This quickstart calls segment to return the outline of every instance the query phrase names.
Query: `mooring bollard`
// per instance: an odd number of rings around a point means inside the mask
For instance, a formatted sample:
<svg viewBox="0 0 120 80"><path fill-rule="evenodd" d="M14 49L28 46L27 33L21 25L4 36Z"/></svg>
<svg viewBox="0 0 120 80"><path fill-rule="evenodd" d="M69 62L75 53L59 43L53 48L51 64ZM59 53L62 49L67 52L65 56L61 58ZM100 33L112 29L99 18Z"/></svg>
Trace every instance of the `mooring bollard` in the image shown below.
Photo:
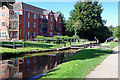
<svg viewBox="0 0 120 80"><path fill-rule="evenodd" d="M92 43L90 43L90 48L92 48Z"/></svg>
<svg viewBox="0 0 120 80"><path fill-rule="evenodd" d="M66 41L64 41L64 47L66 47Z"/></svg>
<svg viewBox="0 0 120 80"><path fill-rule="evenodd" d="M69 42L70 47L71 46L71 42Z"/></svg>
<svg viewBox="0 0 120 80"><path fill-rule="evenodd" d="M13 41L13 49L15 49L15 41Z"/></svg>
<svg viewBox="0 0 120 80"><path fill-rule="evenodd" d="M23 49L24 47L24 40L23 42Z"/></svg>

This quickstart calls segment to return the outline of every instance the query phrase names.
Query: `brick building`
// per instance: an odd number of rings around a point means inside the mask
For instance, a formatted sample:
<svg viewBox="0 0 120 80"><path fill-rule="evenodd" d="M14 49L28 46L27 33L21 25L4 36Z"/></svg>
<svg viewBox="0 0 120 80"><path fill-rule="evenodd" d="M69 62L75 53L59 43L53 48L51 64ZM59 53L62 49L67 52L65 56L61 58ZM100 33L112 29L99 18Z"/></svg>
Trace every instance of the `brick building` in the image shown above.
<svg viewBox="0 0 120 80"><path fill-rule="evenodd" d="M52 37L56 35L60 36L61 35L63 34L63 21L62 17L60 13L54 13L53 11L49 10L50 11L36 7L22 2L18 2L20 3L16 3L12 5L5 7L7 6L4 6L0 7L0 39L10 39L15 40L26 39L26 40L30 38L34 38L35 36L40 35L48 37Z"/></svg>

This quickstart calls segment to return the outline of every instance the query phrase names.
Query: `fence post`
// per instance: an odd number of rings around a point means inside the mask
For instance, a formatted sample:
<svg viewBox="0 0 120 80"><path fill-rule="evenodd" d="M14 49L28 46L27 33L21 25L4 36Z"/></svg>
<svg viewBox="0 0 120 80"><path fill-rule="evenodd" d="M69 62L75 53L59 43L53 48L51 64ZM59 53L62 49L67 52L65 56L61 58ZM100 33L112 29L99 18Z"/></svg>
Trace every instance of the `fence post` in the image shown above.
<svg viewBox="0 0 120 80"><path fill-rule="evenodd" d="M13 49L15 49L15 41L13 41Z"/></svg>

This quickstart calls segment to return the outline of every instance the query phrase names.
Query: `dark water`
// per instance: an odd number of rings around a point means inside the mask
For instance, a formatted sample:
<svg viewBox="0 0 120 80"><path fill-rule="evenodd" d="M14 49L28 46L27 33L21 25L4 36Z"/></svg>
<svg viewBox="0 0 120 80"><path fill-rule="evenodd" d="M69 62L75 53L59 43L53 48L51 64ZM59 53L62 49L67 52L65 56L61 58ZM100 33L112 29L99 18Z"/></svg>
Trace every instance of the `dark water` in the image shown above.
<svg viewBox="0 0 120 80"><path fill-rule="evenodd" d="M50 51L50 54L39 56L28 57L15 60L6 60L0 61L0 65L1 63L0 67L1 71L0 72L0 78L7 79L11 78L15 78L19 79L22 78L26 79L27 78L31 79L34 78L34 79L36 78L40 78L41 75L45 74L45 73L50 71L55 67L56 67L60 64L65 60L75 53L78 50L74 49L70 50L72 49L69 50L60 52L55 53L57 54L53 53L53 55Z"/></svg>

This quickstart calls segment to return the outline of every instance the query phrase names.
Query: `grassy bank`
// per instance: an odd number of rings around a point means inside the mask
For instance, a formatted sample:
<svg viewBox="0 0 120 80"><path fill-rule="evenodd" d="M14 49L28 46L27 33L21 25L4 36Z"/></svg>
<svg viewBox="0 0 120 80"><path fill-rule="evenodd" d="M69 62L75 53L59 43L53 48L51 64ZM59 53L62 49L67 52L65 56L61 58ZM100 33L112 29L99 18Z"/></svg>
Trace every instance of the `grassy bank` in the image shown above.
<svg viewBox="0 0 120 80"><path fill-rule="evenodd" d="M27 52L34 50L40 50L47 49L45 50L49 49L58 48L62 47L62 45L50 44L44 43L40 43L30 42L26 41L28 42L25 42L25 47L24 48L14 49L10 48L0 47L0 51L1 49L0 53L3 54L10 53L14 53Z"/></svg>
<svg viewBox="0 0 120 80"><path fill-rule="evenodd" d="M65 62L60 65L51 72L42 77L43 78L84 78L98 65L110 54L112 53L112 50L104 49L85 49L83 50L82 50L75 55L70 58Z"/></svg>
<svg viewBox="0 0 120 80"><path fill-rule="evenodd" d="M112 47L113 48L117 46L118 44L118 42L106 42L105 44L104 42L102 46L107 47Z"/></svg>
<svg viewBox="0 0 120 80"><path fill-rule="evenodd" d="M38 51L41 50L45 50L49 49L60 48L64 46L64 44L59 44L61 45L57 44L44 43L36 42L30 42L26 41L25 43L25 47L24 48L14 49L10 48L0 47L0 51L1 49L0 54L16 53L27 52L34 50ZM74 42L70 44L73 45L77 45L89 43L91 42L86 42L82 43L84 42L80 42L76 43ZM69 42L68 44L67 42L66 46L70 46ZM14 44L11 42L10 41L9 44ZM8 43L8 42L4 42L4 43Z"/></svg>

